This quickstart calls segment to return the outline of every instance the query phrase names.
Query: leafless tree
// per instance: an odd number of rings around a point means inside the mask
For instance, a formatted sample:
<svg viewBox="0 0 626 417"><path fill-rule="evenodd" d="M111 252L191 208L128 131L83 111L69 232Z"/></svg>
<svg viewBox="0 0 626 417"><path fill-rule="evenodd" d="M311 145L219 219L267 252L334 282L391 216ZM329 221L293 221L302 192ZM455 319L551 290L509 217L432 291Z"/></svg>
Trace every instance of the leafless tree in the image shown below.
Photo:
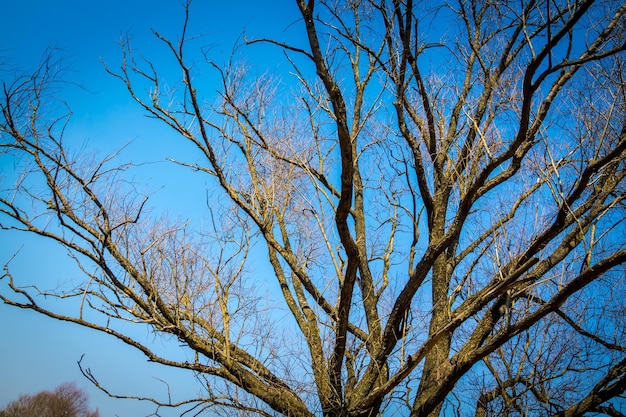
<svg viewBox="0 0 626 417"><path fill-rule="evenodd" d="M52 391L42 391L33 395L22 395L16 400L10 403L5 409L0 411L0 416L5 417L99 417L99 411L90 411L88 405L88 399L86 394L71 383L67 383L61 385Z"/></svg>
<svg viewBox="0 0 626 417"><path fill-rule="evenodd" d="M63 246L84 272L85 281L72 291L44 293L80 305L77 315L60 314L41 304L40 295L5 268L3 302L105 332L144 353L153 362L185 369L205 383L205 395L178 403L152 398L159 406L183 406L191 415L218 407L222 413L296 416L455 415L623 415L626 368L624 199L626 142L624 65L626 5L618 1L556 0L418 2L410 0L296 0L301 17L289 30L303 30L306 42L248 37L227 63L216 62L187 31L194 9L188 4L179 40L155 34L182 77L168 80L153 61L136 55L128 41L121 42L123 56L120 67L106 66L107 72L121 81L138 105L198 151L195 160L171 161L207 177L210 188L208 227L199 231L191 222L174 222L151 214L149 197L136 193L124 175L133 166L116 164L117 154L100 160L75 154L62 141L69 116L51 105L48 93L60 81L49 56L34 74L4 83L1 127L3 152L16 158L24 173L1 194L2 227L41 235ZM240 59L248 48L282 49L293 78L284 80L257 71ZM189 360L163 356L127 333L129 322L178 339ZM216 98L202 81L210 69L222 84ZM269 288L272 302L263 302L253 290L258 281ZM114 396L88 369L81 368L93 382Z"/></svg>

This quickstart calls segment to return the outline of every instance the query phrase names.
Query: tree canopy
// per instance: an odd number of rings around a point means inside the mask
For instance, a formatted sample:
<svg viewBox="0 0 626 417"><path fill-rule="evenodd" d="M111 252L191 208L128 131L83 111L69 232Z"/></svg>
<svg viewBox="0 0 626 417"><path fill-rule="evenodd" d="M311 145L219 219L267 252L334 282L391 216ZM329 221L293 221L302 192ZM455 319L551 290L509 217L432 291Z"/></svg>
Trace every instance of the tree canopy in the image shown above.
<svg viewBox="0 0 626 417"><path fill-rule="evenodd" d="M295 0L301 17L288 29L304 34L304 41L247 37L224 63L187 30L195 18L193 4L187 3L179 37L172 40L155 31L164 51L159 57L138 56L128 39L121 43L122 62L104 66L144 111L177 136L170 146L191 145L196 154L188 160L170 160L206 178L207 217L200 222L154 215L152 201L132 179L133 164L120 162L123 151L103 158L78 152L62 140L71 117L55 102L62 81L54 55L46 55L36 72L3 82L0 148L23 172L14 182L1 184L0 219L2 229L40 235L64 247L85 276L76 287L44 292L28 286L29 277L14 277L7 259L0 296L5 303L104 332L143 352L150 361L183 369L203 383L202 394L179 403L150 397L159 406L183 407L192 414L219 409L221 413L298 416L454 415L577 416L592 413L622 415L626 385L625 220L626 95L624 77L626 4L614 0L553 0L424 2L409 0ZM183 351L166 357L132 336L131 328L147 326L157 335L176 337ZM246 59L246 50L280 50L291 75L282 78ZM43 295L74 305L75 315L50 308ZM112 396L119 395L83 366L84 375ZM168 58L178 71L163 71L158 64ZM208 77L219 82L217 94L202 81Z"/></svg>
<svg viewBox="0 0 626 417"><path fill-rule="evenodd" d="M10 403L4 410L0 410L0 417L100 417L99 411L90 411L88 405L88 398L86 394L72 383L65 383L56 388L52 391L42 391L33 395L22 395L16 400Z"/></svg>

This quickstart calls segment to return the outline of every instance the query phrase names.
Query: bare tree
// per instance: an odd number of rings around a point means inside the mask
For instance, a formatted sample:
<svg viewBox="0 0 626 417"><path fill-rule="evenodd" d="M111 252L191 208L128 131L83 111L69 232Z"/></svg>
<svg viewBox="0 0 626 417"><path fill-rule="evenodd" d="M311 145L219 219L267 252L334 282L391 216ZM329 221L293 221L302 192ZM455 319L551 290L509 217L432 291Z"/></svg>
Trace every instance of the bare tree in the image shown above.
<svg viewBox="0 0 626 417"><path fill-rule="evenodd" d="M99 417L99 411L90 411L88 405L88 399L86 394L71 383L67 383L59 386L53 391L42 391L33 395L22 395L16 400L10 403L5 409L0 411L0 416L5 417Z"/></svg>
<svg viewBox="0 0 626 417"><path fill-rule="evenodd" d="M196 160L173 162L205 175L211 186L209 227L201 230L149 214L149 197L137 194L124 176L130 165L116 164L117 154L100 160L75 156L62 140L69 115L51 112L47 92L59 82L51 56L32 75L3 83L2 151L18 159L24 173L1 194L2 227L41 235L63 246L84 272L85 281L72 291L44 293L81 304L77 315L69 316L48 309L33 290L12 275L8 263L3 278L14 293L1 295L5 303L102 331L143 352L151 361L188 370L206 384L204 396L177 403L151 398L159 406L184 406L193 414L218 407L222 413L296 416L455 415L622 415L626 385L625 248L626 105L623 61L626 5L616 1L556 0L422 2L392 0L296 1L302 18L293 25L306 33L306 45L279 39L245 39L246 48L281 48L296 82L262 74L241 62L241 48L225 63L218 63L186 32L193 11L188 3L180 39L174 41L154 32L183 76L168 80L150 60L135 55L128 41L122 43L123 60L118 68L106 67L142 108L197 149ZM126 333L129 323L149 327L157 334L176 337L189 356L186 361L160 355ZM217 98L201 83L209 67L222 83ZM254 296L254 282L263 282L275 297L266 304ZM87 369L81 368L92 382L116 397Z"/></svg>

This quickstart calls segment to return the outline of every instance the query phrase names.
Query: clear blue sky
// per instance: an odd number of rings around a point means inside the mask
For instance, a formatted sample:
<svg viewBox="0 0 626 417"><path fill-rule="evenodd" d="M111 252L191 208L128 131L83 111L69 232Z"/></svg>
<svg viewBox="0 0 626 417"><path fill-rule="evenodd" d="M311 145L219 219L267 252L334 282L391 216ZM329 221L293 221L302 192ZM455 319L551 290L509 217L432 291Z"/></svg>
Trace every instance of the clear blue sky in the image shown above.
<svg viewBox="0 0 626 417"><path fill-rule="evenodd" d="M4 70L15 68L34 68L46 46L54 45L62 49L69 65L68 78L85 88L69 87L59 95L67 100L75 114L68 135L72 141L100 151L109 150L131 139L128 158L143 161L161 161L172 152L165 140L170 132L142 116L142 112L128 98L122 85L106 74L100 61L101 57L113 68L119 63L120 51L116 42L125 32L132 35L134 45L148 56L155 53L156 43L150 31L153 27L167 36L176 36L181 25L183 14L182 1L145 0L135 1L20 0L3 2L0 17L0 53ZM104 383L121 394L154 395L164 399L167 392L165 386L154 378L168 380L174 396L180 399L193 395L196 385L191 375L147 364L144 356L118 341L89 330L0 304L0 409L23 393L33 393L72 381L89 394L92 407L99 407L102 416L134 417L155 411L153 406L130 400L112 400L94 388L80 374L76 362L85 353L85 362ZM293 27L284 30L298 18L295 1L250 1L196 0L192 5L192 33L205 35L207 45L214 45L215 55L227 57L233 43L245 27L247 36L277 36L290 39L299 31ZM16 277L53 289L56 282L75 279L79 272L72 268L64 252L38 239L3 233L0 237L0 260L3 265L16 250L22 248L10 266ZM187 175L183 182L178 174L188 174L168 164L157 162L164 167L147 173L151 189L171 190L180 193L169 208L182 217L192 216L196 206L202 206L203 193L189 192L194 183ZM10 175L13 167L4 160L0 164L3 176ZM157 341L156 349L176 349L176 344ZM250 53L255 62L264 55L251 48ZM267 61L275 65L276 57L266 56ZM0 283L0 291L6 292L6 283ZM180 414L162 412L163 416ZM160 202L158 192L154 201ZM152 337L147 333L138 337Z"/></svg>

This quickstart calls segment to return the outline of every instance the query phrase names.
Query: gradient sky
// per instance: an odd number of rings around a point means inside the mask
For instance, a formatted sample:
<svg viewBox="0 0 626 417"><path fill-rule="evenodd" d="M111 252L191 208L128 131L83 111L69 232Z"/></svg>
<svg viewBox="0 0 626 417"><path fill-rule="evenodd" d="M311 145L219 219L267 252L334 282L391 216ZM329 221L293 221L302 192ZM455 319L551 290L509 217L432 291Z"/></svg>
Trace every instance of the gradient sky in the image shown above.
<svg viewBox="0 0 626 417"><path fill-rule="evenodd" d="M58 94L70 104L74 114L67 137L74 143L85 143L86 148L105 152L131 140L126 157L131 160L156 162L145 169L151 189L175 191L179 198L154 196L153 202L169 202L169 209L182 217L193 216L196 207L203 207L204 193L194 189L189 173L163 162L164 158L185 149L172 149L167 142L168 130L142 116L141 110L130 100L121 84L105 73L100 59L115 68L121 59L117 42L123 34L130 34L136 48L148 56L155 56L158 44L150 32L151 27L167 36L175 37L181 26L183 14L182 0L144 0L83 1L71 0L21 0L3 2L0 17L0 78L8 80L13 69L34 69L45 48L51 45L61 49L68 68L67 78L74 83ZM120 394L153 395L166 399L167 388L158 378L168 381L174 399L183 399L198 388L189 374L148 364L144 356L116 340L93 331L0 304L0 409L20 395L54 388L64 382L73 382L88 393L92 407L99 408L102 416L135 417L153 412L155 406L131 400L113 400L93 387L79 372L77 361L85 353L85 363L103 383ZM298 20L295 2L274 0L265 2L243 1L196 0L192 5L191 33L203 35L207 45L212 45L216 57L228 57L233 44L245 28L247 36L274 37L297 36L299 30L290 25ZM0 236L0 260L3 264L19 250L10 267L16 277L51 289L56 283L80 278L64 251L39 239L4 231ZM279 59L266 55L267 48L250 47L244 51L255 62L275 64ZM0 157L0 173L5 178L11 176L14 166ZM176 343L154 341L157 349L176 349ZM160 416L180 415L180 411L168 413L161 410ZM0 282L0 292L8 294L5 282ZM151 341L151 334L136 335Z"/></svg>

